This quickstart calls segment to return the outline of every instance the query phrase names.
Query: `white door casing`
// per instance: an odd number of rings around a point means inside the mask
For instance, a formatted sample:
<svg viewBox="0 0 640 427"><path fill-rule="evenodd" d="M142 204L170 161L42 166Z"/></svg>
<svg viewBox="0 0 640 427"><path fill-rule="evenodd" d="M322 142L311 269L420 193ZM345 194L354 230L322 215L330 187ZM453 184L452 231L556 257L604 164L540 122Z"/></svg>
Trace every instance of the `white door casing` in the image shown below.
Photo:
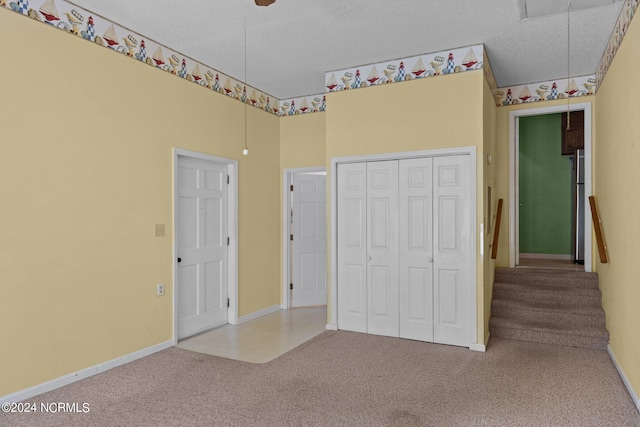
<svg viewBox="0 0 640 427"><path fill-rule="evenodd" d="M292 173L293 192L292 196L293 200L292 222L293 240L291 241L292 273L293 294L291 303L292 307L326 305L327 300L326 277L326 175Z"/></svg>
<svg viewBox="0 0 640 427"><path fill-rule="evenodd" d="M199 159L179 156L177 163L176 247L177 253L176 293L177 305L177 338L180 339L227 323L228 315L227 307L228 275L228 238L227 215L228 208L227 165Z"/></svg>
<svg viewBox="0 0 640 427"><path fill-rule="evenodd" d="M512 268L519 264L518 220L519 204L518 172L519 152L519 118L524 116L550 114L566 112L568 107L571 111L584 111L584 151L585 157L584 164L585 168L584 185L585 200L593 194L592 183L592 123L591 102L563 105L526 109L509 112L509 216L509 266ZM585 272L591 272L593 268L592 258L593 254L592 234L591 230L592 222L590 209L585 209L583 223L585 228L584 235L585 254L584 267Z"/></svg>

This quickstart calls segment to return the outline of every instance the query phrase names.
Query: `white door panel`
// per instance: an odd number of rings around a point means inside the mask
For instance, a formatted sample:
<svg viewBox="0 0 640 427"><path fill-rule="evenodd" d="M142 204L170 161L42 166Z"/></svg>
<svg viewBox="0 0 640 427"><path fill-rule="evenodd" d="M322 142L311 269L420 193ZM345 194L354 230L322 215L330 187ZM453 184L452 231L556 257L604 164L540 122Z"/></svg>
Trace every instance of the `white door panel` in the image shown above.
<svg viewBox="0 0 640 427"><path fill-rule="evenodd" d="M367 252L368 272L367 277L368 333L399 337L398 297L398 161L393 161L371 162L367 163L367 239L368 245Z"/></svg>
<svg viewBox="0 0 640 427"><path fill-rule="evenodd" d="M366 219L366 163L339 165L338 170L338 230L338 325L339 329L361 332L367 332L367 302Z"/></svg>
<svg viewBox="0 0 640 427"><path fill-rule="evenodd" d="M177 255L180 260L177 266L177 306L178 338L184 338L205 330L227 323L227 165L197 159L178 157L177 235Z"/></svg>
<svg viewBox="0 0 640 427"><path fill-rule="evenodd" d="M326 305L327 292L326 287L326 176L322 175L302 174L292 174L292 181L294 189L292 196L293 202L292 234L294 238L291 243L292 265L292 279L293 289L291 305L295 307L319 305Z"/></svg>
<svg viewBox="0 0 640 427"><path fill-rule="evenodd" d="M432 196L433 181L432 176L432 158L401 160L399 164L399 273L400 317L400 337L425 341L433 341L433 281Z"/></svg>
<svg viewBox="0 0 640 427"><path fill-rule="evenodd" d="M434 243L434 342L466 346L470 343L469 315L470 309L470 289L471 277L470 264L471 250L470 246L471 214L469 163L469 156L449 156L434 158Z"/></svg>

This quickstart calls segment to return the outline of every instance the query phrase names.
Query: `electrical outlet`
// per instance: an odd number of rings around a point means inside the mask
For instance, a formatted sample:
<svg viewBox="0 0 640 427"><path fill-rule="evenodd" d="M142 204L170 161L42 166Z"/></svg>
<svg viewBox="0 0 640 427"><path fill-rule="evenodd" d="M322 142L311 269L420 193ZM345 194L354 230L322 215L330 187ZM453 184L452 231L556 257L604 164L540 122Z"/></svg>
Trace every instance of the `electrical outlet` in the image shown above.
<svg viewBox="0 0 640 427"><path fill-rule="evenodd" d="M157 292L157 296L163 296L165 292L165 285L162 283L158 283L157 286L156 290Z"/></svg>

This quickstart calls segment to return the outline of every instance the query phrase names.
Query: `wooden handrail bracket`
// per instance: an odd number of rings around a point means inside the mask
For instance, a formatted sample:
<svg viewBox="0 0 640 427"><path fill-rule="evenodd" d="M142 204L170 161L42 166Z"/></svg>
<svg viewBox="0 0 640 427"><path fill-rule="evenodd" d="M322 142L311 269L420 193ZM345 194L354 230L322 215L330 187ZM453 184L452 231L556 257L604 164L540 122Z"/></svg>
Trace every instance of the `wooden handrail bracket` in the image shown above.
<svg viewBox="0 0 640 427"><path fill-rule="evenodd" d="M597 243L599 255L601 263L607 263L608 261L607 247L606 246L604 240L602 228L602 223L598 213L597 204L594 196L589 196L589 200L594 228L596 236Z"/></svg>
<svg viewBox="0 0 640 427"><path fill-rule="evenodd" d="M500 228L503 200L504 199L499 199L497 208L496 219L492 246L491 259L496 259L497 256Z"/></svg>

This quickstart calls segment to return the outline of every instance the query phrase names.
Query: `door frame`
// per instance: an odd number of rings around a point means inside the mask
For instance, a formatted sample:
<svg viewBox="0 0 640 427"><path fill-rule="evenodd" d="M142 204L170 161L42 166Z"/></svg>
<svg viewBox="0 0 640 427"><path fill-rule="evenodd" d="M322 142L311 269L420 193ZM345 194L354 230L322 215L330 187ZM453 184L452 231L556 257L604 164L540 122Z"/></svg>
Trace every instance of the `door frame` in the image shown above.
<svg viewBox="0 0 640 427"><path fill-rule="evenodd" d="M471 264L471 283L469 307L470 313L470 344L470 348L484 348L485 342L478 342L477 317L478 308L477 271L477 257L481 254L482 248L478 249L477 244L478 239L477 232L477 157L476 152L476 146L450 148L404 152L336 157L330 158L330 230L330 293L328 311L329 324L325 328L332 330L338 330L338 291L337 286L338 280L337 237L337 199L338 195L337 168L339 164L361 162L392 160L399 160L415 158L460 155L470 155L470 181L471 215L470 244L472 249Z"/></svg>
<svg viewBox="0 0 640 427"><path fill-rule="evenodd" d="M511 111L509 115L509 201L509 224L510 228L509 239L509 268L515 268L519 263L519 183L518 177L519 169L519 117L562 113L568 111L584 111L584 142L585 164L585 201L593 194L592 179L592 103L576 103L569 106L565 104L553 106ZM585 272L591 272L593 255L591 225L592 221L590 209L584 209L585 260L584 267Z"/></svg>
<svg viewBox="0 0 640 427"><path fill-rule="evenodd" d="M227 278L228 296L230 303L228 310L227 322L234 325L239 323L238 308L238 187L238 161L230 159L178 148L174 148L173 159L173 242L172 247L173 289L173 345L177 345L177 242L177 199L178 177L177 171L178 157L184 157L202 160L213 163L226 164L230 181L228 185L227 202L227 225L229 240L227 263Z"/></svg>
<svg viewBox="0 0 640 427"><path fill-rule="evenodd" d="M291 305L289 289L291 281L290 272L291 267L290 260L291 255L289 226L291 219L291 212L290 208L292 200L291 195L290 186L294 180L292 178L294 174L320 172L326 172L326 167L321 166L316 167L288 168L283 169L282 208L282 288L281 309L286 310L292 307Z"/></svg>

